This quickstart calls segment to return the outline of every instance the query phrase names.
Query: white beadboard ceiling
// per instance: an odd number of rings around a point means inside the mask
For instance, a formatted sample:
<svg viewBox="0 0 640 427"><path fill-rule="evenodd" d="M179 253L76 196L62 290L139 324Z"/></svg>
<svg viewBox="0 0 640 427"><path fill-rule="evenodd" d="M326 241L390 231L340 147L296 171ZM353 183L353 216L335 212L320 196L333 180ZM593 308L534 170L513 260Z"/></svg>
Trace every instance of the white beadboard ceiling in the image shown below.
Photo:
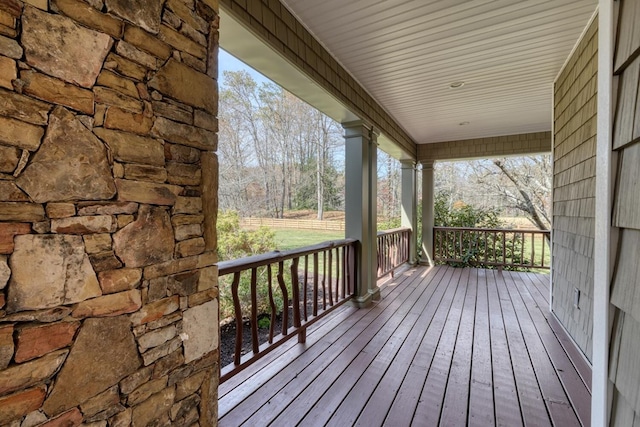
<svg viewBox="0 0 640 427"><path fill-rule="evenodd" d="M551 130L552 83L596 8L597 0L528 0L524 1L500 0L282 0L285 5L344 67L394 118L417 143L424 143ZM449 83L463 80L466 84L460 89L449 89Z"/></svg>

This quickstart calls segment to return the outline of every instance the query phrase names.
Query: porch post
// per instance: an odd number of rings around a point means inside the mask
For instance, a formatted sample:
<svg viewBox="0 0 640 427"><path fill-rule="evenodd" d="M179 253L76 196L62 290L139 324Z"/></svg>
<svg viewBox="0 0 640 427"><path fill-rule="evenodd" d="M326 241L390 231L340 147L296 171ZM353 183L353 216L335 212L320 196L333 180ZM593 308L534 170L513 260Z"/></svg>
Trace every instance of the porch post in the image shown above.
<svg viewBox="0 0 640 427"><path fill-rule="evenodd" d="M417 263L416 249L417 235L417 208L416 185L416 163L412 160L403 160L401 163L402 176L401 174L401 193L402 211L401 226L406 227L411 229L411 240L409 250L409 264L414 265Z"/></svg>
<svg viewBox="0 0 640 427"><path fill-rule="evenodd" d="M425 160L421 162L422 166L422 190L423 194L422 201L422 256L420 262L421 264L433 266L433 238L434 216L434 181L433 160Z"/></svg>
<svg viewBox="0 0 640 427"><path fill-rule="evenodd" d="M346 172L345 205L345 234L347 238L354 238L359 241L355 267L356 291L355 305L359 307L366 307L374 300L379 299L380 291L376 284L377 280L377 248L376 239L377 229L376 225L377 215L376 203L377 183L377 133L371 126L361 121L342 123L345 130Z"/></svg>

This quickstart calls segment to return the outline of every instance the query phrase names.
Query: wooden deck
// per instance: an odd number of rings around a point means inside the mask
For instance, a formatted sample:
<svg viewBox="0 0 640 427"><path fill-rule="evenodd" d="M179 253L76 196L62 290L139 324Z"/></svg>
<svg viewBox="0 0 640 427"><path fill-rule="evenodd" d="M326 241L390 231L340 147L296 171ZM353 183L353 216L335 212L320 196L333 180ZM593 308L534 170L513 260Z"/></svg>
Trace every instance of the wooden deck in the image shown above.
<svg viewBox="0 0 640 427"><path fill-rule="evenodd" d="M590 413L590 369L548 309L548 275L477 269L433 268L420 267L400 273L382 289L383 298L371 308L358 310L346 305L310 329L304 346L293 339L219 387L219 426L293 426L350 425L373 426L465 426L520 426L588 426Z"/></svg>

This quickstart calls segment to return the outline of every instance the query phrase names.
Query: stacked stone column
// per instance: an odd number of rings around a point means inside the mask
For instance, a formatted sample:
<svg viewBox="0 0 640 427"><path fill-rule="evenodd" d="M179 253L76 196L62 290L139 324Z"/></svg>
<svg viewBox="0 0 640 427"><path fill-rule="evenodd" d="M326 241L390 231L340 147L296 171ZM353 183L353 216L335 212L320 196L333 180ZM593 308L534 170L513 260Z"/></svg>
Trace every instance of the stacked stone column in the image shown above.
<svg viewBox="0 0 640 427"><path fill-rule="evenodd" d="M218 352L218 301L215 221L217 208L217 86L218 6L216 0L1 0L0 5L0 425L20 426L53 425L77 426L215 425L217 420Z"/></svg>

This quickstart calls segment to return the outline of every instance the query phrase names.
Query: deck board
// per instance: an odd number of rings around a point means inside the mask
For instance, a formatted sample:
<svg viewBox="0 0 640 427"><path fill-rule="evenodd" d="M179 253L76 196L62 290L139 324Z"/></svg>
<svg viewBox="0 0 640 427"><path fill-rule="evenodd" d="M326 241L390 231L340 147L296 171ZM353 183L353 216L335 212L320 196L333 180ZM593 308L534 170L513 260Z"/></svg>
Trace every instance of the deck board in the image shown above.
<svg viewBox="0 0 640 427"><path fill-rule="evenodd" d="M588 383L584 380L588 367L583 360L575 360L576 351L548 308L548 277L531 273L498 272L494 270L460 269L444 266L432 268L421 267L404 271L388 282L382 291L383 298L368 309L344 308L308 329L307 344L286 343L219 387L219 426L304 425L418 426L497 425L513 426L588 425L590 398Z"/></svg>

